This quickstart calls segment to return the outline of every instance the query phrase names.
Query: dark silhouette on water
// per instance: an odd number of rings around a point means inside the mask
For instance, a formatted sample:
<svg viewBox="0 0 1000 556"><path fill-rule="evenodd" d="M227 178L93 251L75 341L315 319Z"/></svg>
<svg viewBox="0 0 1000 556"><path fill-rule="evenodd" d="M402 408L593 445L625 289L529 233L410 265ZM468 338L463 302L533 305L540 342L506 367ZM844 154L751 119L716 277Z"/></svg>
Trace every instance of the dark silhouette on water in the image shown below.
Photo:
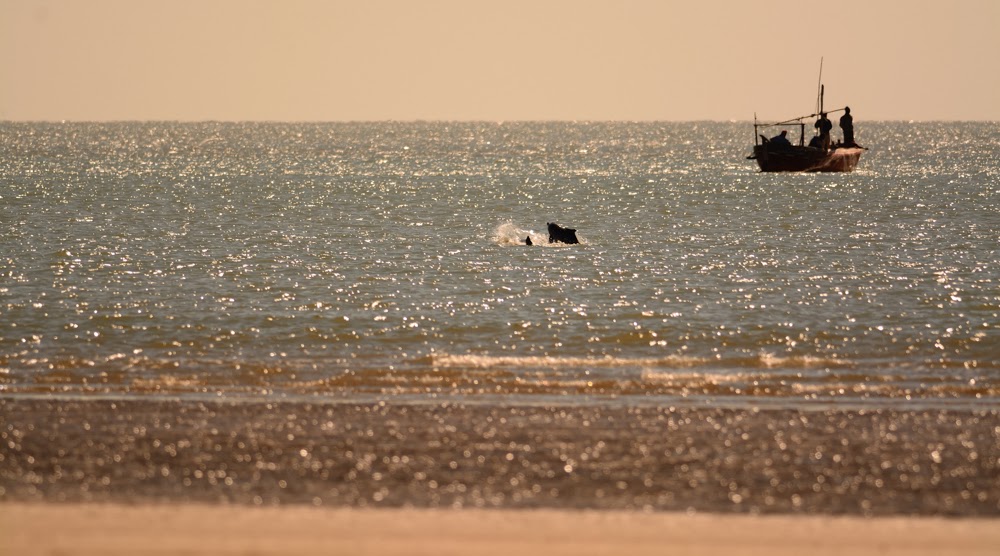
<svg viewBox="0 0 1000 556"><path fill-rule="evenodd" d="M849 107L826 111L823 105L825 88L822 83L822 61L817 102L816 113L773 123L760 122L755 113L754 120L754 132L755 142L752 154L746 158L755 160L762 172L850 172L854 170L865 148L858 145L854 142L853 123ZM760 133L764 128L783 127L799 126L799 139L797 144L789 144L786 131L770 139ZM841 127L844 131L844 142L834 145L831 140L831 132L833 125L827 116L831 113L846 112L840 120ZM806 120L818 116L813 126L819 133L806 144Z"/></svg>
<svg viewBox="0 0 1000 556"><path fill-rule="evenodd" d="M526 245L530 246L534 244L532 243L530 235L527 235L525 241L525 245Z"/></svg>
<svg viewBox="0 0 1000 556"><path fill-rule="evenodd" d="M554 223L547 223L549 235L549 243L554 243L558 242L570 244L578 244L579 242L576 236L576 229L564 228Z"/></svg>

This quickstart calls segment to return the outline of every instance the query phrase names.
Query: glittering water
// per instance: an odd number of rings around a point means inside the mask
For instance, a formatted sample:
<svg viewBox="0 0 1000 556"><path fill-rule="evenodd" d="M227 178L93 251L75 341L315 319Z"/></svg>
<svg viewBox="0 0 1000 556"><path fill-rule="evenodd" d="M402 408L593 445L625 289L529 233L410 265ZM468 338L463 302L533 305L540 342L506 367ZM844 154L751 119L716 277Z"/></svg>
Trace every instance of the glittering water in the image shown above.
<svg viewBox="0 0 1000 556"><path fill-rule="evenodd" d="M870 148L853 174L801 175L760 174L746 156L753 138L748 124L521 123L229 124L0 124L0 390L7 395L37 394L298 397L340 399L557 401L565 404L666 402L807 407L830 403L997 407L1000 401L1000 132L987 123L858 123L858 140ZM547 221L577 228L582 245L545 245Z"/></svg>

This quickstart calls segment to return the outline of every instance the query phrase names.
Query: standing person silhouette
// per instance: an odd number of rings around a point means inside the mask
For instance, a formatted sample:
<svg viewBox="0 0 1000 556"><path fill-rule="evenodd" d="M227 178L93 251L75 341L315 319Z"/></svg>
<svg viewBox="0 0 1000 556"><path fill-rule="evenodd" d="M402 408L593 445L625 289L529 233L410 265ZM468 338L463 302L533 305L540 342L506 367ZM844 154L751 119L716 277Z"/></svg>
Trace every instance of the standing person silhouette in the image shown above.
<svg viewBox="0 0 1000 556"><path fill-rule="evenodd" d="M845 107L845 114L840 118L839 123L841 130L842 128L844 139L844 145L847 146L852 147L856 146L853 127L853 118L851 115L851 111L849 107Z"/></svg>
<svg viewBox="0 0 1000 556"><path fill-rule="evenodd" d="M819 130L819 135L821 146L824 150L829 150L830 146L830 135L833 125L827 117L827 114L824 112L820 114L820 120L819 118L813 126Z"/></svg>

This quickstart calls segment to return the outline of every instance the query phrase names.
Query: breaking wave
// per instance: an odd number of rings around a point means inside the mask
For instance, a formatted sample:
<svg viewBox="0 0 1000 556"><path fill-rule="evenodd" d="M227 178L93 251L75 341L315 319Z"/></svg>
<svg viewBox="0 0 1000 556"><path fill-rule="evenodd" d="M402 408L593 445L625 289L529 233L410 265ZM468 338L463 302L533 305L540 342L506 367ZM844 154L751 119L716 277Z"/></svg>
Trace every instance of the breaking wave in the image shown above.
<svg viewBox="0 0 1000 556"><path fill-rule="evenodd" d="M874 405L916 400L933 404L965 403L979 407L1000 405L1000 377L992 366L942 374L935 368L881 368L878 373L867 373L862 363L810 357L778 357L766 354L734 360L675 355L660 357L617 357L503 356L433 352L393 365L370 362L368 366L318 365L313 360L284 360L265 365L228 361L202 361L184 365L152 359L136 359L116 370L104 363L106 370L95 375L93 365L62 362L46 372L23 374L6 368L0 375L0 395L76 395L218 397L237 399L252 397L305 397L311 400L394 399L404 403L445 399L472 403L501 397L511 403L590 403L602 400L609 402L674 403L683 399L737 400L741 403L780 405L796 408L819 399L833 404L844 401Z"/></svg>
<svg viewBox="0 0 1000 556"><path fill-rule="evenodd" d="M697 366L709 361L703 358L672 355L655 358L599 357L516 356L496 356L471 354L455 355L437 353L428 356L428 362L433 366L439 368L490 368L503 367L526 368L616 368L631 367L635 368L656 367L667 367L672 368Z"/></svg>

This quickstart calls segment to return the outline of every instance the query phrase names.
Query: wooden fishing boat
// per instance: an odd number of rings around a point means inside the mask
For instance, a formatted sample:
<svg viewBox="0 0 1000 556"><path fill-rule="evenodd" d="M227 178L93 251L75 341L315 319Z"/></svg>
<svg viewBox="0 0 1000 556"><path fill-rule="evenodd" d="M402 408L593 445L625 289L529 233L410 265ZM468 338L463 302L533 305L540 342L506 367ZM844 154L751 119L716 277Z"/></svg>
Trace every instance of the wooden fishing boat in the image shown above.
<svg viewBox="0 0 1000 556"><path fill-rule="evenodd" d="M747 158L756 160L761 170L765 172L850 172L855 169L865 148L855 144L836 144L826 148L811 140L812 145L805 145L805 121L820 115L812 114L777 123L759 123L755 117L754 127L755 143L752 155ZM799 126L799 140L797 146L786 141L770 140L759 131ZM841 112L845 109L838 109L827 113Z"/></svg>
<svg viewBox="0 0 1000 556"><path fill-rule="evenodd" d="M761 170L765 172L850 172L854 170L858 163L864 148L857 146L836 145L829 149L799 145L771 145L769 141L759 142L754 146L753 153L749 158L756 160Z"/></svg>
<svg viewBox="0 0 1000 556"><path fill-rule="evenodd" d="M823 110L823 100L825 89L822 83L822 59L821 61L816 113L776 123L763 123L754 118L754 133L755 143L752 155L746 158L756 160L761 170L765 172L850 172L855 169L865 148L854 143L852 125L850 132L845 130L846 139L849 143L830 144L830 138L824 144L817 135L806 145L806 121L817 117L840 112L851 113L848 107L827 111ZM799 127L799 139L797 145L791 143L786 137L788 128ZM771 131L775 129L782 130L780 135L769 138L760 131ZM827 130L832 129L832 123L827 121Z"/></svg>

